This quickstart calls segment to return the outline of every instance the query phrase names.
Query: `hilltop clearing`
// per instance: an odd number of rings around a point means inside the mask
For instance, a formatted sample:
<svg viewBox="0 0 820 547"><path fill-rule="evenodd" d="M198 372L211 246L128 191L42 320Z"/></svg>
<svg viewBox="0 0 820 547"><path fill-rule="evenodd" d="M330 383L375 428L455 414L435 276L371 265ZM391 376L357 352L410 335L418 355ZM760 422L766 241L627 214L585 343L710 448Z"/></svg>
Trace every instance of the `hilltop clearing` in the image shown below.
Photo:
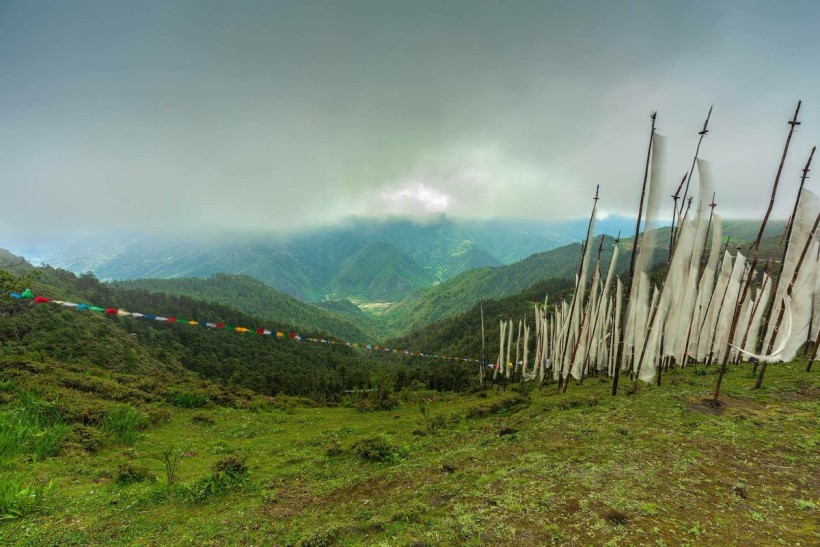
<svg viewBox="0 0 820 547"><path fill-rule="evenodd" d="M192 543L203 545L234 543L299 545L368 544L400 545L647 544L668 545L817 544L817 530L820 459L817 451L820 383L798 363L773 366L765 390L751 391L747 365L732 367L726 379L725 406L715 411L700 404L710 394L715 370L696 367L669 372L662 387L641 387L627 396L609 397L607 384L591 379L558 395L553 384L542 389L457 395L408 390L396 394L398 405L390 410L363 412L345 406L325 407L286 397L261 400L240 397L191 409L157 401L163 415L129 442L106 435L98 448L65 443L55 455L33 463L25 456L6 461L2 480L53 486L31 513L0 524L0 541L13 544L52 544L103 542L115 544ZM17 373L5 368L2 414L7 416L34 377L52 372ZM180 454L174 485L168 485L165 468L155 456L164 447Z"/></svg>

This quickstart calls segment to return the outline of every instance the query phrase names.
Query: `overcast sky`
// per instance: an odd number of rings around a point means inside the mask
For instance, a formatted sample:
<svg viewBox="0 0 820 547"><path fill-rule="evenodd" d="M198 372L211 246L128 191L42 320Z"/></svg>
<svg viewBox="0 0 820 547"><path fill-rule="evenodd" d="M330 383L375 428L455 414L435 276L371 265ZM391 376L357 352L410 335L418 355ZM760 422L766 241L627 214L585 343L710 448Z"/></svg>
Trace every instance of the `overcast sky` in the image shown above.
<svg viewBox="0 0 820 547"><path fill-rule="evenodd" d="M785 218L811 146L820 141L820 2L725 1L641 2L392 1L258 2L226 1L0 1L0 178L4 205L0 226L7 234L61 234L75 230L151 227L201 229L285 229L330 223L344 216L438 212L469 217L573 218L587 215L596 183L601 185L601 208L608 213L631 213L637 205L651 110L658 110L658 130L667 137L666 195L670 194L689 165L708 106L715 108L701 155L711 162L723 217L762 217L797 98L804 101L775 213Z"/></svg>

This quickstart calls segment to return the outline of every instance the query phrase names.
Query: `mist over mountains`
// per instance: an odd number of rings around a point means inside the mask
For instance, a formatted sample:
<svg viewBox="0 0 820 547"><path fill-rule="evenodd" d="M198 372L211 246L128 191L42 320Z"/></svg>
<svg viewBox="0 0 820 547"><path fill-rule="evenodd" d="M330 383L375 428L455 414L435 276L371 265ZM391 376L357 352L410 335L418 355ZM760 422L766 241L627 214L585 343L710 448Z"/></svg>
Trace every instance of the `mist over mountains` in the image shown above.
<svg viewBox="0 0 820 547"><path fill-rule="evenodd" d="M161 234L121 233L88 236L76 241L43 245L20 243L11 246L12 251L38 263L45 263L75 272L92 271L100 280L120 280L146 278L208 277L218 273L239 274L255 278L275 289L306 302L347 299L364 302L392 302L476 268L500 266L583 239L588 220L561 221L497 219L491 220L464 220L438 215L423 221L406 218L370 219L354 218L338 225L290 234L271 233ZM598 222L598 232L615 234L632 229L635 220L613 216Z"/></svg>

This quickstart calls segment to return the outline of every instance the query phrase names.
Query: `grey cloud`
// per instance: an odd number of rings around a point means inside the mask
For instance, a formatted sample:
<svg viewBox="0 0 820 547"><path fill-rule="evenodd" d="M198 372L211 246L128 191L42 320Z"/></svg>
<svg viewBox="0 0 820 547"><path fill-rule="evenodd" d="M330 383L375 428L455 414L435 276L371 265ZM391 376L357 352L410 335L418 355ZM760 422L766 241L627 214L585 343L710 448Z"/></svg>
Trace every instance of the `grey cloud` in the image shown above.
<svg viewBox="0 0 820 547"><path fill-rule="evenodd" d="M595 185L600 184L603 211L628 214L636 208L650 110L659 110L659 130L668 137L667 185L671 189L689 165L700 125L710 104L715 104L712 127L701 154L711 162L723 216L758 217L763 211L796 98L807 100L775 214L786 216L808 148L820 140L816 61L820 43L812 23L820 14L816 3L655 2L455 2L144 2L0 3L0 120L0 172L7 202L27 205L8 209L0 222L6 232L43 233L145 226L194 229L292 229L333 222L345 216L419 212L425 204L410 195L423 187L431 200L445 195L448 215L484 217L511 216L566 218L586 216Z"/></svg>

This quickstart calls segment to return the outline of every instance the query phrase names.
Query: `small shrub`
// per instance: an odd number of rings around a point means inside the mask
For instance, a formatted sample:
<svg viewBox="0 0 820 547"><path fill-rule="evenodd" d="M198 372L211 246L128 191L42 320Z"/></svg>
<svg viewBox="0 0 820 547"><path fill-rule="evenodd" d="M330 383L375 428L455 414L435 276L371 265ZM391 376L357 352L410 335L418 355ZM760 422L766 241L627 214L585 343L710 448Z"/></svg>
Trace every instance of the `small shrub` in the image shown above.
<svg viewBox="0 0 820 547"><path fill-rule="evenodd" d="M708 375L708 370L704 367L695 366L693 370L693 374L696 376L704 376Z"/></svg>
<svg viewBox="0 0 820 547"><path fill-rule="evenodd" d="M419 404L419 409L422 415L423 420L423 424L428 433L432 434L446 426L447 421L445 417L441 415L432 415L430 411L428 401L421 401Z"/></svg>
<svg viewBox="0 0 820 547"><path fill-rule="evenodd" d="M560 410L566 410L579 407L583 405L582 401L578 399L572 398L568 398L557 405Z"/></svg>
<svg viewBox="0 0 820 547"><path fill-rule="evenodd" d="M166 480L168 485L173 485L176 481L176 470L179 462L185 454L174 447L166 447L154 454L154 458L162 462L166 475Z"/></svg>
<svg viewBox="0 0 820 547"><path fill-rule="evenodd" d="M43 507L45 500L54 487L51 481L46 485L35 485L31 483L27 484L22 480L3 473L0 477L0 521L17 519L38 511Z"/></svg>
<svg viewBox="0 0 820 547"><path fill-rule="evenodd" d="M507 410L522 406L526 406L530 404L528 400L517 395L516 397L508 398L495 401L488 404L483 403L467 410L465 414L466 418L481 418L500 413Z"/></svg>
<svg viewBox="0 0 820 547"><path fill-rule="evenodd" d="M192 501L198 503L205 501L210 497L224 491L223 487L216 477L212 474L209 474L204 477L196 481L187 487L187 497Z"/></svg>
<svg viewBox="0 0 820 547"><path fill-rule="evenodd" d="M192 416L191 420L193 423L205 425L215 425L216 421L211 414L203 412L198 412Z"/></svg>
<svg viewBox="0 0 820 547"><path fill-rule="evenodd" d="M395 458L396 449L386 441L385 437L379 436L361 439L352 446L353 453L362 460L372 462L388 462Z"/></svg>
<svg viewBox="0 0 820 547"><path fill-rule="evenodd" d="M231 485L239 485L244 483L248 479L249 470L245 463L245 458L241 458L234 455L230 455L222 458L215 463L211 468L214 473L223 477L226 484Z"/></svg>
<svg viewBox="0 0 820 547"><path fill-rule="evenodd" d="M124 485L130 484L138 482L151 481L155 480L154 475L149 472L146 468L127 463L119 466L114 479L117 484Z"/></svg>
<svg viewBox="0 0 820 547"><path fill-rule="evenodd" d="M13 387L13 383L11 379L8 379L4 380L0 379L0 392L12 391Z"/></svg>
<svg viewBox="0 0 820 547"><path fill-rule="evenodd" d="M245 460L236 456L225 456L213 465L211 473L195 482L188 487L188 498L195 502L202 502L214 495L220 494L232 489L240 488L246 485L249 477L249 469L245 464Z"/></svg>
<svg viewBox="0 0 820 547"><path fill-rule="evenodd" d="M129 405L116 405L110 409L103 419L102 430L106 433L120 440L127 445L133 444L137 438L139 429L143 429L147 424L147 417Z"/></svg>
<svg viewBox="0 0 820 547"><path fill-rule="evenodd" d="M310 532L296 543L297 547L329 547L336 544L341 534L342 530L340 526L331 524L323 526Z"/></svg>
<svg viewBox="0 0 820 547"><path fill-rule="evenodd" d="M167 408L157 407L153 407L148 409L147 414L147 419L151 425L157 425L169 421L171 416L171 411Z"/></svg>
<svg viewBox="0 0 820 547"><path fill-rule="evenodd" d="M103 435L99 429L83 424L75 424L72 429L71 433L68 438L68 442L85 451L91 453L97 452L103 446Z"/></svg>
<svg viewBox="0 0 820 547"><path fill-rule="evenodd" d="M607 513L606 519L609 523L618 526L625 526L629 521L629 516L625 513L616 510L612 510Z"/></svg>
<svg viewBox="0 0 820 547"><path fill-rule="evenodd" d="M207 395L197 392L176 392L171 395L171 402L174 406L186 408L201 408L206 406L209 401Z"/></svg>
<svg viewBox="0 0 820 547"><path fill-rule="evenodd" d="M332 457L336 456L341 455L344 451L339 440L334 437L325 445L325 452L326 456Z"/></svg>

